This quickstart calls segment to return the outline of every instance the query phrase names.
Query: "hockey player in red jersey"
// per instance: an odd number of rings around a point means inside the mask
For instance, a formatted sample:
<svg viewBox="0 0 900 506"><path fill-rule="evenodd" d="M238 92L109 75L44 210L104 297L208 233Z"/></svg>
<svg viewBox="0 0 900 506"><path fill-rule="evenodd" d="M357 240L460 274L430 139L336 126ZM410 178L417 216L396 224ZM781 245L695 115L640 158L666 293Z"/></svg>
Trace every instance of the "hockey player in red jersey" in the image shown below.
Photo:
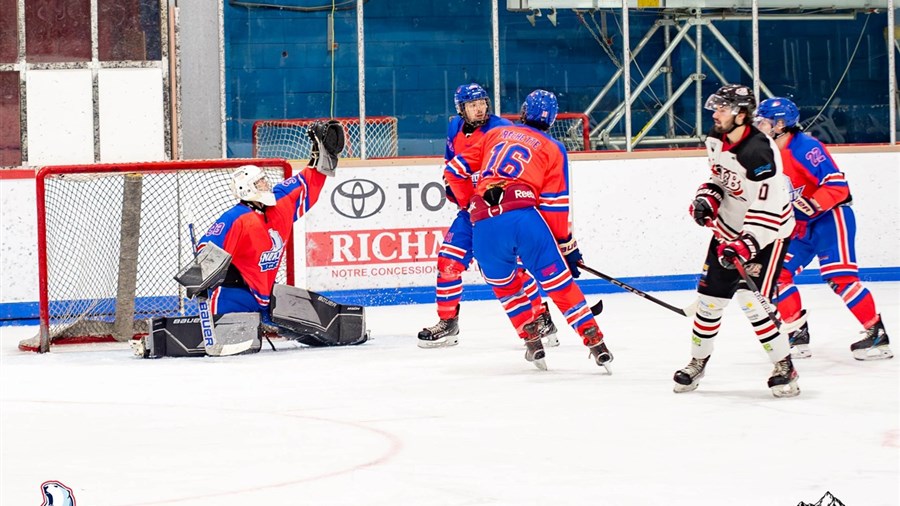
<svg viewBox="0 0 900 506"><path fill-rule="evenodd" d="M284 334L306 344L324 346L361 343L353 339L345 342L338 328L323 330L330 322L317 322L306 314L291 312L299 304L310 304L314 307L322 297L302 289L275 284L277 272L293 229L294 222L304 215L318 200L327 177L335 174L339 154L344 146L343 127L336 121L312 124L308 130L313 145L311 158L307 166L299 173L272 186L261 169L254 165L244 165L232 174L232 189L239 202L216 220L199 242L198 252L211 242L232 256L223 284L212 290L209 300L212 313L216 315L244 312L259 312L263 322L278 325L283 332L295 331L296 336ZM287 313L277 313L274 306L273 289L280 290L285 301L291 300L292 306L284 303ZM300 324L292 326L293 321L305 322L312 321L315 328L306 333L307 327ZM325 305L331 308L341 306L332 302Z"/></svg>
<svg viewBox="0 0 900 506"><path fill-rule="evenodd" d="M736 298L774 367L767 384L776 397L798 396L797 374L791 360L788 337L779 330L744 282L734 264L741 262L763 297L772 298L794 223L790 196L778 149L774 142L750 124L756 103L752 90L743 85L725 85L707 99L705 108L713 111L714 129L708 136L706 142L711 178L699 187L689 211L697 225L713 228L714 236L710 242L698 288L699 301L693 324L691 347L692 358L688 365L674 373L675 393L696 390L711 355L724 310L732 298Z"/></svg>
<svg viewBox="0 0 900 506"><path fill-rule="evenodd" d="M521 110L521 125L498 127L486 132L482 141L449 161L445 168L445 179L460 204L468 208L473 224L473 250L484 277L507 312L513 325L526 345L525 359L540 369L546 370L545 353L539 334L539 313L528 303L517 263L517 257L534 276L564 315L568 323L582 338L596 364L607 368L613 357L603 340L603 336L582 293L572 278L580 275L578 264L581 254L569 228L568 158L565 147L546 133L555 120L558 110L555 94L542 90L535 90L526 97Z"/></svg>
<svg viewBox="0 0 900 506"><path fill-rule="evenodd" d="M792 357L801 358L811 357L809 330L799 292L792 279L816 257L819 261L821 276L842 300L864 328L865 337L851 345L851 352L857 360L887 359L893 357L881 315L877 312L872 294L860 283L855 248L856 222L848 183L825 146L819 140L799 130L799 108L788 98L774 97L761 102L754 121L759 129L772 137L781 151L785 174L791 179L794 213L797 224L779 280L779 294L778 309L787 322L802 321L802 325L790 335Z"/></svg>
<svg viewBox="0 0 900 506"><path fill-rule="evenodd" d="M469 211L461 205L456 217L444 237L438 256L436 292L438 323L424 329L418 333L418 346L422 348L433 348L458 345L459 324L459 306L463 290L462 275L472 262L472 226ZM490 99L486 91L478 83L460 85L453 96L458 115L450 120L447 137L444 164L481 140L486 132L498 126L509 126L513 123L491 113ZM516 275L522 278L523 288L530 303L510 308L513 313L532 312L539 313L539 334L546 339L549 346L557 346L556 330L546 306L542 302L534 279L525 269L519 269ZM446 193L448 200L459 205L448 185Z"/></svg>

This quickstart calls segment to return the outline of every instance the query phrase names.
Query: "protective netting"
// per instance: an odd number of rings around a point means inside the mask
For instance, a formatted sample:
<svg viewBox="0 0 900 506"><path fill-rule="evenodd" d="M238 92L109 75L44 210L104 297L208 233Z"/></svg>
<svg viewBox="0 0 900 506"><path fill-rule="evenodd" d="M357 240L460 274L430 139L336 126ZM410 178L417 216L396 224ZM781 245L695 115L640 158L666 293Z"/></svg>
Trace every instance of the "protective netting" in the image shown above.
<svg viewBox="0 0 900 506"><path fill-rule="evenodd" d="M266 157L283 158L291 160L308 159L310 155L311 143L307 135L307 127L315 121L328 121L330 118L311 118L305 119L261 120L253 124L253 148L255 157ZM398 156L398 141L397 118L380 116L378 117L367 117L365 121L366 158L382 158ZM362 148L361 143L360 118L334 118L344 126L346 145L341 154L342 158L361 158Z"/></svg>
<svg viewBox="0 0 900 506"><path fill-rule="evenodd" d="M185 298L184 290L172 277L194 258L188 224L193 222L195 235L198 240L221 214L237 203L229 187L230 176L238 166L252 162L263 167L273 185L291 175L290 165L282 160L200 160L195 161L72 167L44 167L37 176L38 191L44 190L43 205L38 204L40 262L46 261L46 284L40 287L46 293L48 321L41 324L47 325L50 339L113 337L122 341L147 331L147 319L156 316L196 315L196 304ZM281 263L278 279L286 283L287 262Z"/></svg>
<svg viewBox="0 0 900 506"><path fill-rule="evenodd" d="M585 151L591 149L589 138L589 120L586 115L578 113L559 113L555 121L551 126L549 132L552 137L562 142L568 151ZM501 116L514 122L518 122L521 117L517 114L502 114Z"/></svg>

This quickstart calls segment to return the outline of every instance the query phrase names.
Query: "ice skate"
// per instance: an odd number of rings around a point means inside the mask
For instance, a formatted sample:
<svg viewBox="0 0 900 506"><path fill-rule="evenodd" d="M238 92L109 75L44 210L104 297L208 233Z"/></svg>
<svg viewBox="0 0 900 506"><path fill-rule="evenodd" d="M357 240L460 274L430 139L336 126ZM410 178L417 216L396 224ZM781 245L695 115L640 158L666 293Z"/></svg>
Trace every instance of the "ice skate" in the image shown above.
<svg viewBox="0 0 900 506"><path fill-rule="evenodd" d="M808 325L805 321L798 329L789 333L790 351L791 349L791 357L797 359L807 358L811 357L811 351L809 347L810 338L809 334Z"/></svg>
<svg viewBox="0 0 900 506"><path fill-rule="evenodd" d="M544 311L540 314L536 320L539 323L538 330L539 335L547 347L555 347L559 346L559 341L556 335L557 333L557 328L552 321L547 303L545 301L543 304Z"/></svg>
<svg viewBox="0 0 900 506"><path fill-rule="evenodd" d="M459 330L458 323L459 307L457 306L456 313L452 318L446 319L440 319L438 323L433 326L425 328L418 333L418 346L421 348L429 348L450 347L458 344L458 336Z"/></svg>
<svg viewBox="0 0 900 506"><path fill-rule="evenodd" d="M539 369L546 371L547 367L545 360L545 351L539 335L539 323L536 319L535 321L525 325L524 330L529 336L525 341L526 352L525 353L525 359Z"/></svg>
<svg viewBox="0 0 900 506"><path fill-rule="evenodd" d="M686 367L675 372L674 377L675 385L673 389L674 393L681 393L693 391L699 386L699 380L703 378L705 374L705 368L710 356L702 359L692 358Z"/></svg>
<svg viewBox="0 0 900 506"><path fill-rule="evenodd" d="M863 339L852 344L850 348L854 358L861 361L887 359L893 358L893 354L889 346L889 339L887 335L880 315L879 316L879 321L864 331L865 336Z"/></svg>
<svg viewBox="0 0 900 506"><path fill-rule="evenodd" d="M130 345L134 356L138 358L148 358L149 354L149 350L147 344L147 336L143 336L138 339L134 339L130 341Z"/></svg>
<svg viewBox="0 0 900 506"><path fill-rule="evenodd" d="M599 328L594 327L586 329L584 337L585 344L589 346L589 356L594 360L597 365L606 369L607 373L611 374L612 372L609 364L613 361L613 355L604 342L603 337L599 332Z"/></svg>
<svg viewBox="0 0 900 506"><path fill-rule="evenodd" d="M771 376L768 380L768 385L775 397L793 397L800 394L800 389L797 383L798 375L793 366L791 356L789 355L783 359L775 363L775 366Z"/></svg>

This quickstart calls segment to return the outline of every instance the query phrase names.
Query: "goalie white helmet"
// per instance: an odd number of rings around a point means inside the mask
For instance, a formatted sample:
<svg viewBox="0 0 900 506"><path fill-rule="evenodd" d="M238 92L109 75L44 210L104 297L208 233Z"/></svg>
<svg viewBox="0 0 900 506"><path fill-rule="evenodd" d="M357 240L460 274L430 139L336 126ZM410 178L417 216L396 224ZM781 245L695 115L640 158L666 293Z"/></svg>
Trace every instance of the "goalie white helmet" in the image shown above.
<svg viewBox="0 0 900 506"><path fill-rule="evenodd" d="M240 167L232 174L231 187L233 193L235 197L243 201L256 202L268 206L274 206L276 202L275 196L263 170L259 167L255 165L245 165Z"/></svg>

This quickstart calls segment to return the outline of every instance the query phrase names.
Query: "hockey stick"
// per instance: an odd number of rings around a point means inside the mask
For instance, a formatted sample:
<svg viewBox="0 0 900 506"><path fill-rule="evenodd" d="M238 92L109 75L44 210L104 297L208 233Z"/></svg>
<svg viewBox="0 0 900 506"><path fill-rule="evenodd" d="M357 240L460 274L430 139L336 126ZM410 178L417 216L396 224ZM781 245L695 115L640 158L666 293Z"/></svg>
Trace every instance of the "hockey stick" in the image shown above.
<svg viewBox="0 0 900 506"><path fill-rule="evenodd" d="M679 308L658 299L638 289L633 287L588 266L583 263L579 263L578 267L598 277L603 279L620 288L646 299L674 312L683 316L690 317L694 315L696 308L696 302L686 308Z"/></svg>
<svg viewBox="0 0 900 506"><path fill-rule="evenodd" d="M760 292L757 286L747 272L744 261L739 257L735 257L733 261L741 277L760 305L767 314L772 323L780 330L782 327L782 323L779 319L768 301Z"/></svg>
<svg viewBox="0 0 900 506"><path fill-rule="evenodd" d="M209 348L215 346L216 340L214 330L214 325L208 303L209 295L208 291L205 295L197 294L196 297L198 305L198 313L200 320L201 330L201 334L203 338L205 347ZM198 257L199 253L197 250L197 241L195 235L193 223L188 223L188 227L194 258Z"/></svg>

